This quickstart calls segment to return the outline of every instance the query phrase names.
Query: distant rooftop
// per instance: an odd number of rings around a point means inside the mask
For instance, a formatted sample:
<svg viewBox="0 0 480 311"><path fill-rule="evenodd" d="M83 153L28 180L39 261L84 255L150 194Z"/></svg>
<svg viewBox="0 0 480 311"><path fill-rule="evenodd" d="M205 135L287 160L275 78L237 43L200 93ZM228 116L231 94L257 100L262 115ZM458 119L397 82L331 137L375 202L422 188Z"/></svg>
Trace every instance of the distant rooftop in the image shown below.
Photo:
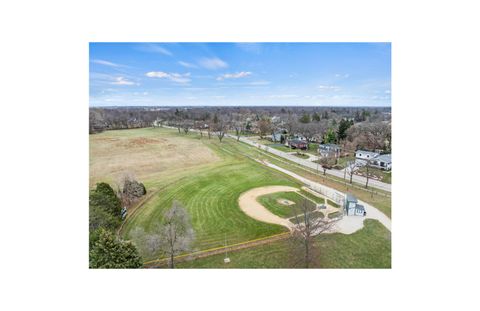
<svg viewBox="0 0 480 311"><path fill-rule="evenodd" d="M325 147L336 148L340 148L340 146L336 144L328 143L326 144L321 144L318 146L323 147L321 146Z"/></svg>
<svg viewBox="0 0 480 311"><path fill-rule="evenodd" d="M376 160L382 161L387 163L391 163L391 154L384 154L382 155L381 155L377 157L376 156Z"/></svg>
<svg viewBox="0 0 480 311"><path fill-rule="evenodd" d="M378 156L379 154L379 153L363 150L358 150L357 149L356 154L359 153L363 155L369 155L373 158Z"/></svg>

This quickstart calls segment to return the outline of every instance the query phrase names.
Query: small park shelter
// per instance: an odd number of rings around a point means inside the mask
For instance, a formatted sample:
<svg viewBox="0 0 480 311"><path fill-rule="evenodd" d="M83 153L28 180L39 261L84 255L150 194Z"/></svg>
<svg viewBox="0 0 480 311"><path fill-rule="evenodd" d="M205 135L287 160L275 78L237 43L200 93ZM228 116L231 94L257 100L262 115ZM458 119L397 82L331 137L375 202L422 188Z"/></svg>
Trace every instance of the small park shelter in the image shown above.
<svg viewBox="0 0 480 311"><path fill-rule="evenodd" d="M346 195L344 208L346 216L364 216L365 214L365 209L363 205L358 204L358 201L356 197L352 195L347 193Z"/></svg>

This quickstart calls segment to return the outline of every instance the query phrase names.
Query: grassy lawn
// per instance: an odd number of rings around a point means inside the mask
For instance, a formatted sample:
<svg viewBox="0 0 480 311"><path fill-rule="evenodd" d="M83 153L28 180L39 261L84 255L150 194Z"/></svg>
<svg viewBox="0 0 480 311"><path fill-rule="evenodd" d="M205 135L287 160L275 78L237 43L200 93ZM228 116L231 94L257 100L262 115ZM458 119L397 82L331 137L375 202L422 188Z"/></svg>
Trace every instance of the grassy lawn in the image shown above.
<svg viewBox="0 0 480 311"><path fill-rule="evenodd" d="M324 213L320 211L315 211L308 214L307 215L311 218L307 218L312 220L315 219L320 218L324 218ZM298 215L298 217L293 217L289 219L292 223L296 224L300 223L304 223L305 219L304 215ZM310 221L309 222L310 224Z"/></svg>
<svg viewBox="0 0 480 311"><path fill-rule="evenodd" d="M346 157L342 157L338 158L337 164L336 165L342 168L342 169L346 167L348 162L356 160L354 156L348 156Z"/></svg>
<svg viewBox="0 0 480 311"><path fill-rule="evenodd" d="M287 175L266 167L244 156L260 159L265 159L305 177L319 182L343 192L350 190L340 182L322 179L319 175L276 160L254 148L226 137L221 144L215 136L209 140L205 134L202 140L197 133L179 134L175 129L156 128L110 131L90 136L90 187L99 181L106 181L114 186L124 172L132 173L140 181L144 183L151 198L134 213L130 214L120 234L128 240L130 231L138 226L148 232L160 221L163 211L171 206L173 200L179 200L189 211L196 234L195 250L200 250L223 246L225 233L230 245L287 231L281 226L259 222L247 216L238 208L238 198L241 193L256 187L272 185L283 185L301 188L301 184ZM387 260L382 258L388 256L388 267L390 263L390 242L388 234L388 247L381 248L385 253L380 254L380 248L373 250L368 263L363 243L381 238L385 233L378 229L368 231L371 236L362 235L365 240L351 239L367 228L351 236L335 234L324 237L328 240L319 239L319 245L349 259L361 258L359 262L334 262L338 257L326 257L326 261L321 261L318 265L322 267L342 266L347 267L383 267ZM272 244L232 253L232 263L227 267L289 267L284 258L289 253L284 251L284 240ZM377 207L390 216L390 198L376 196L372 198L368 192L354 188L349 191L361 199ZM224 267L223 256L214 256L182 264L186 267ZM284 198L298 203L303 201L303 197L295 193L285 193L293 196ZM347 249L336 249L339 244ZM144 257L145 261L156 257Z"/></svg>
<svg viewBox="0 0 480 311"><path fill-rule="evenodd" d="M333 207L338 208L340 207L339 204L336 203L330 200L327 200L327 204Z"/></svg>
<svg viewBox="0 0 480 311"><path fill-rule="evenodd" d="M205 138L201 141L214 151L222 160L192 171L186 175L171 176L167 183L163 180L157 184L150 184L159 191L135 214L130 217L124 227L122 233L125 238L130 238L129 232L138 226L149 232L161 219L164 209L171 207L173 200L180 201L190 213L196 236L195 250L202 250L222 246L224 242L224 233L231 244L268 236L288 230L281 226L259 222L249 217L241 211L238 205L238 198L241 193L253 188L270 185L284 185L296 187L301 187L298 183L285 175L267 168L237 153L235 149L236 142L232 140L225 140L220 144L217 138L209 140ZM201 140L192 135L191 140ZM147 257L143 259L152 259Z"/></svg>
<svg viewBox="0 0 480 311"><path fill-rule="evenodd" d="M293 155L299 158L304 159L308 159L309 157L308 155L299 153L294 153Z"/></svg>
<svg viewBox="0 0 480 311"><path fill-rule="evenodd" d="M391 184L391 171L384 171L380 169L371 167L369 169L369 175L371 176L375 176L377 180L379 180L383 182ZM365 167L360 167L357 172L361 173L362 176L366 176L366 173L367 171Z"/></svg>
<svg viewBox="0 0 480 311"><path fill-rule="evenodd" d="M313 266L320 268L391 268L391 233L376 220L367 219L364 223L365 227L354 234L346 235L338 233L332 234L325 234L317 238L316 242L320 250L320 256ZM288 241L283 240L268 244L234 252L230 252L228 255L231 260L230 264L223 264L224 255L217 255L181 263L177 267L188 268L241 268L245 267L254 268L292 268L289 258L290 250Z"/></svg>
<svg viewBox="0 0 480 311"><path fill-rule="evenodd" d="M270 148L273 148L279 150L279 151L288 152L292 152L296 150L294 149L292 149L282 144L272 144L267 146Z"/></svg>
<svg viewBox="0 0 480 311"><path fill-rule="evenodd" d="M308 151L313 154L318 154L318 148L319 144L317 143L309 143L308 146Z"/></svg>
<svg viewBox="0 0 480 311"><path fill-rule="evenodd" d="M199 140L184 138L184 136L190 137L197 136L193 132L181 137L175 129L144 128L138 129L107 131L89 136L89 155L90 187L101 181L113 184L118 183L126 172L133 175L138 179L145 183L158 181L172 175L176 175L177 171L195 169L211 163L220 162L220 158L215 151L207 147Z"/></svg>
<svg viewBox="0 0 480 311"><path fill-rule="evenodd" d="M301 190L300 193L308 198L318 204L323 204L325 203L325 199L317 196L307 191L303 190Z"/></svg>
<svg viewBox="0 0 480 311"><path fill-rule="evenodd" d="M295 192L279 192L275 193L264 195L257 198L258 202L264 206L275 215L285 218L291 217L300 212L297 207L298 206L304 203L305 198ZM307 209L312 212L316 207L314 203L306 199ZM292 205L285 205L278 202L278 200L281 200L285 199L296 203Z"/></svg>
<svg viewBox="0 0 480 311"><path fill-rule="evenodd" d="M340 212L335 212L328 214L328 218L332 219L337 217L341 216L342 213Z"/></svg>

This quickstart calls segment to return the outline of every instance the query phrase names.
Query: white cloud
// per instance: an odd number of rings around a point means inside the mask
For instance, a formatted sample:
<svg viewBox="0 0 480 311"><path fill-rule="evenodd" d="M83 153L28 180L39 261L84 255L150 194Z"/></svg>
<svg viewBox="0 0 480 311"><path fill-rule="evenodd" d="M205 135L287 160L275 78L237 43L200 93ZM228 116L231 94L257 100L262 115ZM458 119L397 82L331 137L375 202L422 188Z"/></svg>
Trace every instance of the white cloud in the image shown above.
<svg viewBox="0 0 480 311"><path fill-rule="evenodd" d="M190 82L191 81L190 77L189 79L190 73L181 74L177 73L168 73L159 71L157 72L152 71L147 73L146 72L146 76L152 78L164 78L177 83L181 83L181 84Z"/></svg>
<svg viewBox="0 0 480 311"><path fill-rule="evenodd" d="M157 44L147 44L137 47L138 50L146 52L155 53L159 53L164 55L171 56L173 55L170 51L163 47Z"/></svg>
<svg viewBox="0 0 480 311"><path fill-rule="evenodd" d="M197 66L191 63L186 62L182 61L178 61L179 64L184 67L189 68L197 68Z"/></svg>
<svg viewBox="0 0 480 311"><path fill-rule="evenodd" d="M349 77L350 75L349 73L343 74L337 74L339 73L335 74L335 77L338 78L345 78L345 79Z"/></svg>
<svg viewBox="0 0 480 311"><path fill-rule="evenodd" d="M217 78L218 81L221 81L225 79L234 79L246 77L252 74L251 72L247 72L241 71L243 72L234 73L230 73L224 74L218 77Z"/></svg>
<svg viewBox="0 0 480 311"><path fill-rule="evenodd" d="M116 85L134 85L135 83L131 81L129 81L123 77L117 77L114 82L111 82L111 84Z"/></svg>
<svg viewBox="0 0 480 311"><path fill-rule="evenodd" d="M165 78L169 76L170 75L164 72L150 72L146 73L147 78L148 77L155 78Z"/></svg>
<svg viewBox="0 0 480 311"><path fill-rule="evenodd" d="M92 63L99 64L112 67L121 67L122 65L107 61L105 60L95 59L91 61Z"/></svg>
<svg viewBox="0 0 480 311"><path fill-rule="evenodd" d="M222 60L218 58L204 58L199 61L199 64L203 67L207 69L214 70L225 68L229 67L228 66L228 64Z"/></svg>
<svg viewBox="0 0 480 311"><path fill-rule="evenodd" d="M320 85L319 84L318 89L323 90L331 90L336 91L340 90L340 87L339 86L329 85Z"/></svg>

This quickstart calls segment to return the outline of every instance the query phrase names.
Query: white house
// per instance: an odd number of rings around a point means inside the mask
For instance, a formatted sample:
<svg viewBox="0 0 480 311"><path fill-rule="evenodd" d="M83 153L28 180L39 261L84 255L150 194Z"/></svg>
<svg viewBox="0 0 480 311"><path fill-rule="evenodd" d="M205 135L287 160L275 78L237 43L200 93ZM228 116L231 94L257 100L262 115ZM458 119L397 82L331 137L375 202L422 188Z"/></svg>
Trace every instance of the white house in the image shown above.
<svg viewBox="0 0 480 311"><path fill-rule="evenodd" d="M391 170L392 166L391 158L391 154L383 154L385 155L380 155L374 159L371 163L372 166L382 169L387 170Z"/></svg>
<svg viewBox="0 0 480 311"><path fill-rule="evenodd" d="M389 154L380 155L379 153L362 150L358 150L355 152L356 162L356 163L363 166L364 165L369 161L370 162L370 166L386 170L391 170L392 165L391 160L391 155Z"/></svg>
<svg viewBox="0 0 480 311"><path fill-rule="evenodd" d="M362 150L357 150L355 153L356 160L364 160L363 163L366 160L371 160L379 156L380 155L379 153Z"/></svg>

